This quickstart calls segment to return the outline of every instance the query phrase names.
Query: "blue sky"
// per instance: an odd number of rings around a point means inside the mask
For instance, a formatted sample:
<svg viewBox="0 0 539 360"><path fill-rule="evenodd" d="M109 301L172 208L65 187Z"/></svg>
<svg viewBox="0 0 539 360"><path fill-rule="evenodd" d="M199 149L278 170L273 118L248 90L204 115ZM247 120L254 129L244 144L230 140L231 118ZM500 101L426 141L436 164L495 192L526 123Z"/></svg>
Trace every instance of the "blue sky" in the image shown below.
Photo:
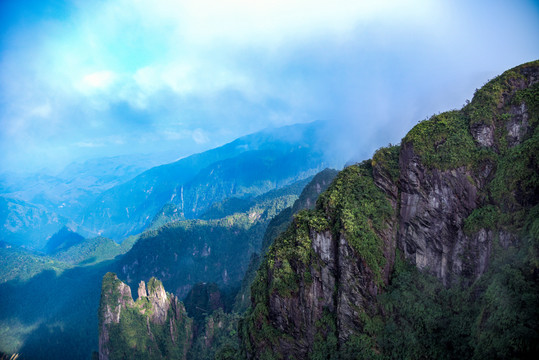
<svg viewBox="0 0 539 360"><path fill-rule="evenodd" d="M56 170L76 159L134 153L166 152L178 157L211 148L263 128L317 120L328 120L336 151L346 157L367 158L379 146L398 142L413 125L434 113L460 107L487 80L516 65L539 58L539 4L535 1L435 1L419 0L309 1L303 0L239 1L112 0L108 1L4 0L0 5L0 171Z"/></svg>

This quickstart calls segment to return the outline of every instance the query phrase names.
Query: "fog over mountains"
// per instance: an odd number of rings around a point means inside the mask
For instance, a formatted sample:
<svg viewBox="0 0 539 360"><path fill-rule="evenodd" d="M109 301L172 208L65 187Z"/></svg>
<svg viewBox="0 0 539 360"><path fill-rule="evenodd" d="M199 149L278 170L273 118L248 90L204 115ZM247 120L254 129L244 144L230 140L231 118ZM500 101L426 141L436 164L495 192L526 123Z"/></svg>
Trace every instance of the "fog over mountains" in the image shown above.
<svg viewBox="0 0 539 360"><path fill-rule="evenodd" d="M28 0L0 2L0 360L84 359L275 360L288 359L341 360L533 358L539 351L539 164L539 62L539 2L535 0L336 0L200 0Z"/></svg>
<svg viewBox="0 0 539 360"><path fill-rule="evenodd" d="M307 177L328 166L341 166L346 159L338 159L324 152L324 132L328 124L317 122L268 130L244 137L218 148L184 158L169 164L151 167L157 160L147 156L106 158L71 164L55 176L39 174L24 176L4 174L2 178L2 225L1 240L11 242L35 249L43 247L48 237L65 225L85 236L107 236L119 241L130 235L138 233L148 226L159 211L168 203L174 205L185 218L192 218L202 214L210 205L229 197L249 198Z"/></svg>

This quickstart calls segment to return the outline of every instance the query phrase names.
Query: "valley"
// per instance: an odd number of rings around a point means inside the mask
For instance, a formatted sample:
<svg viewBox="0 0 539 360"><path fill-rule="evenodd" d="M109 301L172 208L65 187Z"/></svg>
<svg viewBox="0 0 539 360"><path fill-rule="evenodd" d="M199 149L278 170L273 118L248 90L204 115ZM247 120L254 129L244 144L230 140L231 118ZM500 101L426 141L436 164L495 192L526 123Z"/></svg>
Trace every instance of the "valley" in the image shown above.
<svg viewBox="0 0 539 360"><path fill-rule="evenodd" d="M326 169L323 154L307 145L320 124L297 125L291 140L290 128L276 129L242 138L217 149L154 168L98 194L76 227L76 217L66 222L52 235L26 246L11 235L24 236L12 228L1 244L0 295L1 353L19 353L27 359L93 358L108 359L134 358L161 359L322 359L457 358L526 357L537 351L539 290L537 283L537 141L539 65L537 61L511 69L485 85L463 109L439 114L416 125L399 144L378 149L371 159L346 166L341 171ZM4 226L14 217L26 214L11 205L40 207L4 197ZM97 236L80 235L77 229L82 229Z"/></svg>

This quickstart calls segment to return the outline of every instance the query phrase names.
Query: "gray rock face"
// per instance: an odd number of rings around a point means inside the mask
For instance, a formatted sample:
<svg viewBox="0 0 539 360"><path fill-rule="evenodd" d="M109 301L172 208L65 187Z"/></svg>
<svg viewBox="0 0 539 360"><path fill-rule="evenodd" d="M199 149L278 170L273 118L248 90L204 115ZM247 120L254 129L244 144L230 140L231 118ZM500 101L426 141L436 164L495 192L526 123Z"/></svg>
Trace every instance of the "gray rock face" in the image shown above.
<svg viewBox="0 0 539 360"><path fill-rule="evenodd" d="M507 135L507 139L509 147L513 147L519 144L523 141L524 137L528 132L530 128L528 121L529 117L528 110L524 102L519 106L511 106L509 113L512 115L510 121L508 121L506 125Z"/></svg>
<svg viewBox="0 0 539 360"><path fill-rule="evenodd" d="M384 242L383 250L384 258L386 259L386 263L383 269L383 279L385 284L388 284L395 260L395 251L397 244L396 240L399 227L398 211L399 203L399 189L396 182L392 180L390 175L386 169L378 164L373 167L373 176L375 185L379 187L385 194L393 210L393 216L390 217L381 231L377 233L378 237Z"/></svg>
<svg viewBox="0 0 539 360"><path fill-rule="evenodd" d="M492 147L494 144L494 130L493 126L480 123L478 123L471 126L471 133L474 139L480 146L487 147Z"/></svg>
<svg viewBox="0 0 539 360"><path fill-rule="evenodd" d="M163 286L161 282L153 278L149 281L149 289L148 298L152 307L151 322L162 325L166 322L167 318L167 314L171 301L176 300L176 296L170 295L171 299L168 298Z"/></svg>
<svg viewBox="0 0 539 360"><path fill-rule="evenodd" d="M337 311L336 316L339 342L341 346L349 340L350 336L363 330L360 311L370 316L377 312L376 297L381 290L375 279L375 275L366 265L364 261L353 249L342 234L339 239L337 251L337 269L338 279L337 302ZM373 168L373 176L374 182L385 194L393 210L393 215L386 222L377 235L383 244L382 250L386 261L382 273L383 285L387 285L394 265L396 245L396 236L398 228L397 210L398 206L398 188L386 169L376 164Z"/></svg>
<svg viewBox="0 0 539 360"><path fill-rule="evenodd" d="M313 349L317 328L317 323L326 312L335 314L339 345L343 346L349 340L351 335L363 330L362 313L373 315L377 312L376 297L380 291L375 275L350 245L344 235L337 237L330 231L319 232L311 230L309 236L315 257L306 269L300 269L298 273L310 273L311 281L300 281L297 296L282 296L274 292L269 298L269 316L272 326L289 336L279 342L279 352L293 358L301 359L307 358ZM387 285L394 262L396 244L398 189L386 171L378 166L373 172L375 182L385 193L394 211L394 215L377 235L384 243L383 253L387 260L382 273L382 281Z"/></svg>
<svg viewBox="0 0 539 360"><path fill-rule="evenodd" d="M337 293L337 324L339 343L344 344L354 332L362 331L363 327L359 311L364 311L370 313L374 310L375 298L378 292L378 288L374 281L374 276L370 270L365 265L363 261L358 260L357 256L344 237L344 236L339 237L338 256L339 285Z"/></svg>
<svg viewBox="0 0 539 360"><path fill-rule="evenodd" d="M106 360L118 358L118 354L111 356L116 347L129 348L139 357L146 351L150 354L157 352L165 352L155 358L165 358L168 350L164 351L162 347L169 345L159 344L152 331L162 332L170 336L173 345L180 347L174 350L175 354L172 358L184 359L191 341L191 321L187 316L183 304L173 295L166 293L161 282L154 278L150 279L147 293L146 285L142 280L139 285L137 302L133 301L130 287L118 279L115 274L107 273L103 280L102 290L99 314L99 360ZM143 328L130 329L137 334L121 334L123 328L117 324L124 321L130 321L130 324L147 323ZM131 319L127 320L121 316L127 309ZM148 338L133 348L133 344L143 337ZM138 322L133 322L132 316L140 316ZM122 354L130 358L129 354Z"/></svg>
<svg viewBox="0 0 539 360"><path fill-rule="evenodd" d="M424 269L441 279L446 286L451 285L458 276L471 282L485 272L488 262L492 242L496 237L504 248L515 241L515 235L503 231L497 234L481 228L476 234L466 235L463 230L464 221L474 209L484 205L479 193L491 180L496 168L494 163L486 161L478 168L465 167L444 171L437 169L426 169L410 143L404 143L401 147L399 163L400 173L399 185L400 197L400 211L398 245L406 257L420 269ZM511 85L511 91L503 92L496 107L499 119L488 124L478 123L472 124L470 130L474 139L479 146L492 148L495 152L499 152L498 146L505 141L510 148L521 144L530 133L529 110L524 102L517 105L513 103L515 93L539 82L539 73L536 67L522 69L523 78L507 80ZM495 139L496 125L504 127L505 139Z"/></svg>
<svg viewBox="0 0 539 360"><path fill-rule="evenodd" d="M407 258L419 268L427 270L441 279L445 285L450 285L454 276L463 274L463 258L470 247L469 240L463 232L464 221L477 206L479 202L478 190L473 182L474 174L465 168L443 171L436 169L426 169L423 165L410 144L403 144L401 149L400 164L401 209L400 210L399 247ZM471 265L472 273L478 275L482 266L478 263Z"/></svg>
<svg viewBox="0 0 539 360"><path fill-rule="evenodd" d="M111 348L108 346L110 341L109 326L111 324L119 324L122 310L129 306L130 307L135 305L131 295L130 287L119 280L114 274L109 273L104 276L100 305L99 344L99 360L109 360Z"/></svg>
<svg viewBox="0 0 539 360"><path fill-rule="evenodd" d="M138 295L139 298L143 297L147 297L148 295L147 296L146 286L144 281L139 282Z"/></svg>
<svg viewBox="0 0 539 360"><path fill-rule="evenodd" d="M336 243L330 232L326 231L322 233L311 232L312 245L321 255L317 262L310 265L309 269L312 279L311 283L301 282L299 286L298 296L286 297L275 294L269 299L269 311L273 326L281 331L291 335L291 339L300 341L291 341L283 340L279 346L288 354L293 354L297 358L307 358L312 349L316 332L315 324L322 316L325 308L334 312L335 306L334 294L336 267L335 259Z"/></svg>

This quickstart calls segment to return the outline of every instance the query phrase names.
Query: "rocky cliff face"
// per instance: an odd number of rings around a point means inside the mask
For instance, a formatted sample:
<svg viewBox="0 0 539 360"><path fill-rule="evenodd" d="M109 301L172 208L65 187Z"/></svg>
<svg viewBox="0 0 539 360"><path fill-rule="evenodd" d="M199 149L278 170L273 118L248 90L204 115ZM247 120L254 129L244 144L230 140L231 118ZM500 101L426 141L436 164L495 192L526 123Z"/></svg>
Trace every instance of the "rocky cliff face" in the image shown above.
<svg viewBox="0 0 539 360"><path fill-rule="evenodd" d="M414 144L427 141L416 136L422 131L437 124L420 124L403 139L399 164L401 174L399 179L401 208L400 212L399 245L406 257L420 269L427 269L448 285L463 277L473 281L486 271L492 243L496 236L505 248L516 240L516 233L504 229L489 231L482 229L472 234L464 232L464 222L473 211L489 203L504 206L510 204L489 194L491 183L500 164L500 158L532 136L536 125L530 123L529 119L537 114L531 114L524 98L529 95L529 103L537 102L536 91L539 75L537 62L508 72L478 91L473 102L462 111L470 131L461 135L469 144L473 142L476 146L467 148L464 142L437 149L448 141L447 135L434 142L431 152L446 153L457 152L456 145L472 156L468 161L443 159L437 163L424 161L420 151L414 150ZM429 120L430 123L446 121L440 117ZM482 151L483 158L473 158L474 153ZM449 113L454 118L463 115ZM514 197L517 189L512 189Z"/></svg>
<svg viewBox="0 0 539 360"><path fill-rule="evenodd" d="M397 312L394 307L383 306L379 296L390 287L398 254L426 274L432 274L447 288L474 285L487 272L495 246L511 254L535 235L532 228L539 225L534 219L539 201L538 131L539 113L539 61L514 68L488 83L475 94L473 101L461 110L441 114L419 124L406 135L401 145L380 149L371 160L349 167L342 171L318 201L315 210L297 214L293 223L275 242L262 265L252 286L252 307L240 326L240 334L248 358L362 358L383 357L382 333L391 333L391 326L385 327ZM469 312L478 317L473 329L479 334L490 315L475 308ZM492 276L469 297L469 303L490 297L483 290L496 276ZM533 265L523 277L534 290L531 274L537 273L537 266ZM512 267L538 263L535 255ZM528 253L535 254L538 247L532 244ZM484 310L493 306L485 301ZM501 330L495 336L503 337Z"/></svg>
<svg viewBox="0 0 539 360"><path fill-rule="evenodd" d="M269 223L264 234L261 251L262 254L266 253L270 245L274 242L278 235L284 231L289 226L293 219L293 215L301 210L308 209L314 209L316 201L321 193L326 190L339 171L332 169L325 169L313 177L313 178L303 189L298 199L294 202L293 206L286 208L273 218ZM234 307L234 311L242 313L250 306L250 287L255 277L256 271L259 267L262 260L258 254L254 254L251 259L249 266L244 278L239 292L238 292Z"/></svg>
<svg viewBox="0 0 539 360"><path fill-rule="evenodd" d="M479 190L476 184L485 182L482 172L477 175L465 167L443 171L438 169L429 170L423 165L419 156L414 153L412 144L404 143L401 150L400 165L401 172L400 181L400 196L401 206L400 210L399 245L406 257L420 269L427 269L448 285L465 272L464 263L468 266L471 276L476 277L485 271L490 251L489 246L490 241L466 236L463 229L464 221L479 204ZM470 253L473 249L475 257ZM470 252L468 256L464 252Z"/></svg>
<svg viewBox="0 0 539 360"><path fill-rule="evenodd" d="M143 280L139 285L137 302L133 301L130 287L119 280L115 274L107 273L103 279L102 291L99 312L99 360L134 358L159 359L185 359L191 343L191 320L187 316L184 306L175 296L166 293L161 282L154 278L150 279L147 290Z"/></svg>
<svg viewBox="0 0 539 360"><path fill-rule="evenodd" d="M385 182L391 177L381 164L375 172L370 163L349 167L341 172L326 192L320 196L316 211L303 211L297 214L291 227L275 241L252 287L253 309L241 326L247 353L254 359L273 353L294 358L308 358L315 351L325 348L328 353L340 347L345 347L352 335L362 331L364 327L363 317L377 313L376 296L387 283L394 259L396 226L396 202L395 186ZM380 184L386 184L390 193L389 197L375 185L374 172Z"/></svg>

